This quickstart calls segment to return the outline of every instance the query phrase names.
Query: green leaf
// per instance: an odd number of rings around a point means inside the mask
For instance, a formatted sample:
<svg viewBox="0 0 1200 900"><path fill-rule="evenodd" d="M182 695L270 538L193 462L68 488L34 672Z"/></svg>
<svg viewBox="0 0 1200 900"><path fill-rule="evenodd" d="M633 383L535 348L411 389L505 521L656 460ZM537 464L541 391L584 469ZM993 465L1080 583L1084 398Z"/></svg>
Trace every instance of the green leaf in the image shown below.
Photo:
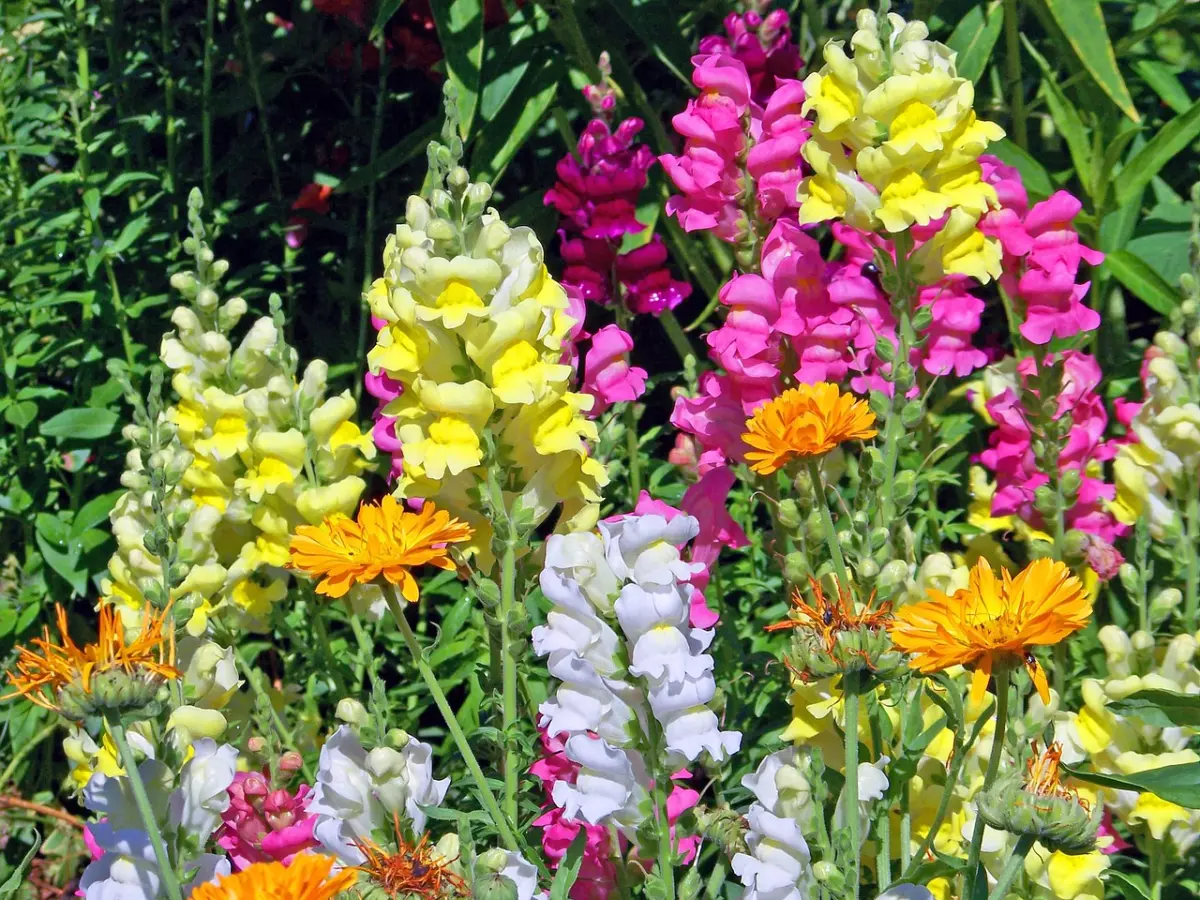
<svg viewBox="0 0 1200 900"><path fill-rule="evenodd" d="M4 411L4 418L11 425L19 429L24 429L35 419L38 413L38 406L32 401L21 401L9 405Z"/></svg>
<svg viewBox="0 0 1200 900"><path fill-rule="evenodd" d="M1105 18L1099 0L1045 0L1046 7L1084 68L1104 93L1108 95L1120 110L1134 122L1140 121L1140 117L1118 67L1114 51L1108 35Z"/></svg>
<svg viewBox="0 0 1200 900"><path fill-rule="evenodd" d="M79 547L73 545L68 552L60 552L44 537L42 533L38 531L35 535L35 541L44 560L49 567L71 585L73 592L73 596L81 596L87 591L87 572L76 568L79 558Z"/></svg>
<svg viewBox="0 0 1200 900"><path fill-rule="evenodd" d="M1046 169L1032 156L1018 145L1007 139L988 145L987 152L997 157L1004 163L1018 169L1030 200L1034 201L1048 198L1055 190L1053 183Z"/></svg>
<svg viewBox="0 0 1200 900"><path fill-rule="evenodd" d="M1191 809L1200 809L1200 763L1186 763L1148 770L1123 776L1085 771L1065 765L1060 766L1066 773L1082 781L1119 790L1153 793L1164 800Z"/></svg>
<svg viewBox="0 0 1200 900"><path fill-rule="evenodd" d="M1145 59L1135 62L1134 68L1149 87L1174 111L1181 114L1187 111L1192 102L1187 91L1180 82L1173 68L1160 60Z"/></svg>
<svg viewBox="0 0 1200 900"><path fill-rule="evenodd" d="M84 532L106 520L110 512L124 492L119 490L100 495L93 498L77 511L70 526L70 538L78 538Z"/></svg>
<svg viewBox="0 0 1200 900"><path fill-rule="evenodd" d="M537 55L539 33L530 21L527 7L521 9L506 26L490 29L485 38L485 70L489 76L481 91L479 114L484 121L491 121L502 108L525 75ZM539 7L532 7L540 29L545 26L544 15Z"/></svg>
<svg viewBox="0 0 1200 900"><path fill-rule="evenodd" d="M984 72L1000 33L1003 21L1003 8L1001 0L992 0L986 4L981 3L974 6L965 14L948 39L947 44L957 55L957 71L959 75L977 83Z"/></svg>
<svg viewBox="0 0 1200 900"><path fill-rule="evenodd" d="M678 79L691 91L690 65L691 47L684 39L677 22L679 9L677 5L669 0L609 0L609 4L626 24L666 67ZM586 20L583 24L586 29Z"/></svg>
<svg viewBox="0 0 1200 900"><path fill-rule="evenodd" d="M112 245L111 250L113 254L120 254L130 247L151 223L149 216L141 215L129 221L124 227Z"/></svg>
<svg viewBox="0 0 1200 900"><path fill-rule="evenodd" d="M1158 313L1165 315L1180 304L1181 299L1178 291L1174 289L1148 264L1129 250L1125 249L1108 254L1103 265L1129 290Z"/></svg>
<svg viewBox="0 0 1200 900"><path fill-rule="evenodd" d="M404 4L405 0L381 0L378 10L376 14L375 22L370 35L370 39L374 41L391 18L399 9Z"/></svg>
<svg viewBox="0 0 1200 900"><path fill-rule="evenodd" d="M87 441L103 438L111 434L117 422L118 416L115 410L86 408L81 407L63 411L41 424L39 431L42 436L63 439Z"/></svg>
<svg viewBox="0 0 1200 900"><path fill-rule="evenodd" d="M1120 700L1110 702L1106 707L1118 715L1137 717L1148 725L1155 728L1166 728L1174 726L1195 728L1200 726L1200 695L1191 695L1156 689L1147 689L1139 691Z"/></svg>
<svg viewBox="0 0 1200 900"><path fill-rule="evenodd" d="M431 4L440 43L444 51L448 77L458 91L458 109L460 117L460 135L465 141L469 135L479 100L483 51L483 12L480 0L443 0Z"/></svg>
<svg viewBox="0 0 1200 900"><path fill-rule="evenodd" d="M15 897L26 882L26 877L41 846L42 840L40 833L35 832L33 845L4 882L0 886L0 900L7 900ZM581 828L581 834L585 831Z"/></svg>
<svg viewBox="0 0 1200 900"><path fill-rule="evenodd" d="M1088 131L1078 111L1060 88L1058 75L1032 43L1022 34L1022 40L1026 50L1038 65L1043 74L1042 91L1053 120L1066 142L1079 179L1091 195L1093 185L1092 147Z"/></svg>
<svg viewBox="0 0 1200 900"><path fill-rule="evenodd" d="M1125 900L1151 900L1149 891L1142 877L1124 873L1119 870L1110 868L1104 875L1105 882L1111 886L1115 886Z"/></svg>
<svg viewBox="0 0 1200 900"><path fill-rule="evenodd" d="M1116 189L1116 197L1119 205L1123 204L1162 170L1164 166L1200 136L1200 101L1196 101L1187 111L1175 117L1154 134L1142 149L1131 158L1123 168Z"/></svg>
<svg viewBox="0 0 1200 900"><path fill-rule="evenodd" d="M550 891L550 900L567 900L568 894L576 879L581 868L583 860L583 854L587 841L586 829L580 829L568 848L566 853L557 870Z"/></svg>
<svg viewBox="0 0 1200 900"><path fill-rule="evenodd" d="M373 166L368 164L356 169L340 182L336 190L337 193L352 193L388 175L395 169L424 154L429 141L438 135L440 127L440 118L431 118L401 141L382 153L376 158Z"/></svg>
<svg viewBox="0 0 1200 900"><path fill-rule="evenodd" d="M483 180L495 180L543 119L553 101L559 85L559 67L553 59L544 59L539 68L528 73L499 114L482 129L472 152L472 171Z"/></svg>
<svg viewBox="0 0 1200 900"><path fill-rule="evenodd" d="M1188 205L1181 203L1157 205L1137 223L1135 230L1125 247L1150 265L1168 284L1179 285L1179 277L1190 270L1189 251L1191 212Z"/></svg>

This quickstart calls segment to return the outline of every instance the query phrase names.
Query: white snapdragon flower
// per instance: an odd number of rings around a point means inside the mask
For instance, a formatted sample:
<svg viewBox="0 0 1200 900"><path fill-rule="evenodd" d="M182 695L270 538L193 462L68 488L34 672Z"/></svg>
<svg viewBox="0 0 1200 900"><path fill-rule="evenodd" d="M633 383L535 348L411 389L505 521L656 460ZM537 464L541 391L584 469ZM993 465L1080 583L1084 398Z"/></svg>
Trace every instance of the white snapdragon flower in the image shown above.
<svg viewBox="0 0 1200 900"><path fill-rule="evenodd" d="M734 731L721 731L716 714L707 705L715 695L716 687L714 677L710 673L699 677L689 677L677 683L661 680L651 684L648 695L649 704L656 720L662 725L668 750L692 762L705 750L718 762L740 749L741 733Z"/></svg>
<svg viewBox="0 0 1200 900"><path fill-rule="evenodd" d="M876 900L934 900L934 895L926 887L913 884L897 884L877 896Z"/></svg>
<svg viewBox="0 0 1200 900"><path fill-rule="evenodd" d="M230 801L228 790L234 779L237 770L238 750L229 744L218 746L214 740L204 738L192 744L193 756L181 770L178 788L171 794L169 806L169 821L172 827L181 829L190 836L196 836L198 846L202 846L221 822L221 814L228 808Z"/></svg>
<svg viewBox="0 0 1200 900"><path fill-rule="evenodd" d="M115 829L107 822L101 821L88 826L93 839L103 852L99 858L88 864L81 876L79 888L85 900L157 900L162 883L151 841L146 831L134 828Z"/></svg>
<svg viewBox="0 0 1200 900"><path fill-rule="evenodd" d="M354 843L368 838L376 828L384 827L392 813L403 810L419 833L423 829L425 816L420 807L440 804L449 785L449 779L437 780L432 779L432 747L412 738L400 752L390 748L380 748L367 752L349 726L340 726L322 748L315 787L307 809L318 816L313 834L323 847L347 865L360 865L366 859Z"/></svg>
<svg viewBox="0 0 1200 900"><path fill-rule="evenodd" d="M598 674L609 676L616 674L620 670L617 654L620 639L614 630L597 615L596 610L578 583L567 578L555 570L546 568L542 571L539 579L543 593L553 605L547 615L546 624L533 628L531 637L535 653L541 656L562 652L570 653L589 662Z"/></svg>
<svg viewBox="0 0 1200 900"><path fill-rule="evenodd" d="M518 853L498 848L494 848L481 854L477 857L474 865L472 882L476 885L488 878L500 879L510 883L515 888L516 900L544 900L547 896L546 891L537 891L537 868Z"/></svg>
<svg viewBox="0 0 1200 900"><path fill-rule="evenodd" d="M647 814L648 795L645 786L650 783L641 755L636 751L627 751L614 748L602 739L576 733L565 742L565 756L580 767L573 784L563 779L556 781L553 788L553 801L564 810L566 820L581 818L592 824L613 824L628 834L632 833Z"/></svg>
<svg viewBox="0 0 1200 900"><path fill-rule="evenodd" d="M206 853L200 855L181 867L185 874L189 872L193 873L191 878L183 888L185 897L189 896L192 890L202 884L209 883L216 883L217 879L231 874L231 862L228 856Z"/></svg>
<svg viewBox="0 0 1200 900"><path fill-rule="evenodd" d="M883 770L890 760L886 755L873 762L863 762L858 764L857 775L859 833L861 841L865 844L870 821L870 814L872 805L883 798L889 786L889 781ZM846 796L844 788L838 800L833 819L835 828L846 827Z"/></svg>
<svg viewBox="0 0 1200 900"><path fill-rule="evenodd" d="M85 808L102 815L113 830L120 831L144 828L141 816L137 808L129 780L124 774L112 776L97 771L91 778L83 791L82 801ZM138 765L138 773L144 784L151 809L157 821L164 822L168 811L170 794L174 781L174 774L165 764L153 759L147 759Z"/></svg>
<svg viewBox="0 0 1200 900"><path fill-rule="evenodd" d="M762 804L754 803L747 814L749 830L746 836L749 853L739 853L732 859L732 867L744 886L743 900L807 900L812 884L812 873L809 848L796 821L771 814Z"/></svg>
<svg viewBox="0 0 1200 900"><path fill-rule="evenodd" d="M551 654L548 664L549 673L561 682L554 696L541 704L539 724L552 735L594 732L614 746L625 746L631 743L638 729L637 708L644 702L637 690L625 682L600 676L590 662L568 651Z"/></svg>
<svg viewBox="0 0 1200 900"><path fill-rule="evenodd" d="M600 536L591 532L578 532L564 535L551 535L546 542L546 569L553 571L564 579L576 583L590 603L603 614L610 614L620 584L606 559L604 543Z"/></svg>
<svg viewBox="0 0 1200 900"><path fill-rule="evenodd" d="M683 584L653 585L647 589L635 583L623 585L615 607L616 616L630 648L630 674L649 677L652 684L659 679L679 683L690 677L698 677L712 671L714 664L712 657L702 652L712 642L712 632L689 627L692 587Z"/></svg>
<svg viewBox="0 0 1200 900"><path fill-rule="evenodd" d="M617 578L643 585L668 585L675 581L687 581L692 575L703 571L704 565L683 562L678 547L698 535L700 523L692 516L678 516L669 521L661 515L630 515L613 522L601 522L599 526L604 538L606 557Z"/></svg>

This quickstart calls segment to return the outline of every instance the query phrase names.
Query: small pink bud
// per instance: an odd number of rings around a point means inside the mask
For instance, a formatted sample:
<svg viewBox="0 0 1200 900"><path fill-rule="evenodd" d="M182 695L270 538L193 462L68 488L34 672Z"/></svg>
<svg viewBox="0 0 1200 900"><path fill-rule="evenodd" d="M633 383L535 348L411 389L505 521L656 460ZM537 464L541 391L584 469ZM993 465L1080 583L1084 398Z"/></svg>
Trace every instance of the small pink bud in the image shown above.
<svg viewBox="0 0 1200 900"><path fill-rule="evenodd" d="M266 747L266 742L264 738L259 736L253 736L248 740L247 745L248 750L252 753L261 753Z"/></svg>
<svg viewBox="0 0 1200 900"><path fill-rule="evenodd" d="M300 754L295 751L288 751L281 756L278 763L279 768L283 771L290 772L295 772L302 768L303 764L303 760Z"/></svg>

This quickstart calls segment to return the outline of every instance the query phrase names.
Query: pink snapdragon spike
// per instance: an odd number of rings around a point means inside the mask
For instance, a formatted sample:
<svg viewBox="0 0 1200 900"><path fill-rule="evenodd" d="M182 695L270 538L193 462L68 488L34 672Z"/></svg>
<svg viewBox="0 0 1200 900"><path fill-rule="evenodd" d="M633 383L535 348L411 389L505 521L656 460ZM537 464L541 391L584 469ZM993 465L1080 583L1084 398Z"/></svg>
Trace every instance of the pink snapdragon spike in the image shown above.
<svg viewBox="0 0 1200 900"><path fill-rule="evenodd" d="M1100 464L1114 457L1117 445L1103 438L1109 418L1102 399L1096 392L1102 375L1094 358L1075 350L1048 356L1042 365L1062 364L1062 380L1054 419L1069 417L1071 424L1059 461L1059 471L1076 470L1082 482L1075 504L1065 514L1065 526L1084 532L1094 544L1087 555L1097 563L1096 574L1113 574L1120 565L1119 553L1110 545L1129 531L1108 512L1107 503L1115 498L1115 487L1095 474ZM1027 415L1015 390L1008 388L986 402L987 410L997 427L989 436L989 447L978 456L979 461L995 474L996 490L992 503L993 516L1015 515L1033 527L1041 529L1046 526L1033 504L1036 489L1049 482L1049 477L1040 471L1032 447L1032 435ZM1038 373L1038 362L1028 357L1018 365L1018 375L1025 383Z"/></svg>
<svg viewBox="0 0 1200 900"><path fill-rule="evenodd" d="M767 11L770 2L751 4L756 7L743 13L731 12L724 20L725 35L710 35L700 40L699 51L704 55L719 53L732 56L742 63L750 79L752 97L762 105L775 89L776 79L792 79L802 66L798 47L791 39L787 11L782 9Z"/></svg>
<svg viewBox="0 0 1200 900"><path fill-rule="evenodd" d="M316 817L304 811L312 790L301 784L294 793L281 789L272 789L266 775L260 772L237 772L229 789L230 805L222 815L222 824L217 834L217 844L228 852L235 872L257 862L278 861L288 865L296 854L316 846L313 833Z"/></svg>
<svg viewBox="0 0 1200 900"><path fill-rule="evenodd" d="M575 782L579 766L566 757L562 738L549 736L543 728L541 732L542 757L530 767L530 773L541 779L547 795L542 815L533 822L534 826L542 829L542 847L551 869L557 869L571 844L582 829L586 837L580 871L568 895L573 900L606 900L617 891L617 879L611 833L607 827L565 818L563 811L552 803L553 785L559 781ZM698 803L700 794L680 783L675 783L667 799L668 820L673 836L678 818ZM697 834L675 840L682 864L688 864L695 858L701 839ZM671 776L674 782L692 777L688 770L680 770ZM626 839L621 836L621 851L627 849Z"/></svg>
<svg viewBox="0 0 1200 900"><path fill-rule="evenodd" d="M1082 244L1072 222L1082 209L1080 201L1068 192L1060 191L1029 208L1028 199L1016 170L989 156L980 159L986 181L996 188L1002 208L988 213L980 222L981 230L997 238L1004 249L1002 288L1020 304L1023 319L1018 329L1024 338L1034 344L1043 345L1056 338L1065 339L1098 328L1100 321L1099 314L1082 303L1091 282L1078 280L1081 264L1096 266L1103 262L1105 255Z"/></svg>
<svg viewBox="0 0 1200 900"><path fill-rule="evenodd" d="M582 386L583 392L591 395L595 401L590 414L594 416L599 415L615 402L635 400L645 392L646 370L630 365L628 355L633 348L633 340L626 332L613 323L601 329L592 337L591 344L584 358L584 368L585 374Z"/></svg>

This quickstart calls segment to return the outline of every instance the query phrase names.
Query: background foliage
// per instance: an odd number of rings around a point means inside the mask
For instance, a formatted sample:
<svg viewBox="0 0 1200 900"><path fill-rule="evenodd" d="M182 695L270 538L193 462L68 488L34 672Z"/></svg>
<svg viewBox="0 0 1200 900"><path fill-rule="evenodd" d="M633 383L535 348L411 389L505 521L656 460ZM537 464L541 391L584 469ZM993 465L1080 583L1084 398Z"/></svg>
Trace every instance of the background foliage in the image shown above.
<svg viewBox="0 0 1200 900"><path fill-rule="evenodd" d="M646 119L645 141L660 154L678 147L669 120L694 92L687 62L700 36L719 31L727 3L656 0L316 0L312 2L75 0L67 3L5 2L0 25L0 534L0 658L41 627L54 600L88 612L113 544L107 525L126 451L119 429L130 418L115 370L144 385L170 312L169 275L182 266L183 201L191 186L202 188L218 254L232 261L231 283L261 315L271 291L283 296L290 338L303 359L327 358L334 383L358 390L369 321L360 294L373 276L384 237L425 175L425 146L440 126L442 80L458 87L462 134L473 175L492 178L505 220L534 227L553 254L554 213L541 203L555 166L591 113L578 88L597 79L599 51L610 52L622 113ZM1109 256L1094 276L1090 298L1105 318L1095 345L1111 399L1134 382L1142 343L1178 301L1177 281L1186 268L1200 121L1199 5L1181 0L946 0L897 5L958 51L960 71L977 82L977 109L1010 132L995 152L1020 170L1034 202L1065 186L1085 200L1080 237ZM262 668L262 697L297 703L302 748L338 697L365 687L372 663L348 626L319 641L301 602L278 633L241 646L244 662ZM768 659L760 627L784 608L764 601L780 584L765 547L755 544L726 569L724 630L718 669L743 672L728 687L727 703L751 710L762 723L784 722L782 679L762 678ZM482 619L461 584L446 576L424 591L425 627L440 629L435 658L468 727L492 701L483 688ZM30 706L6 704L0 712L0 791L45 799L62 784L48 721ZM652 492L676 501L684 486L667 462L669 388L681 366L656 320L634 322L635 362L656 375L641 427ZM665 234L676 268L696 285L678 317L686 326L702 316L733 263L728 248L710 239L686 239L661 209L669 187L656 167L640 215ZM791 24L807 61L830 35L849 36L853 5L791 0ZM414 680L389 665L383 674L396 724L418 730L425 701ZM79 846L53 837L38 877L61 886L74 872ZM354 660L358 685L331 684L322 655ZM734 517L752 516L750 498L734 497ZM614 483L613 508L627 508L628 492ZM745 746L768 741L766 725Z"/></svg>

